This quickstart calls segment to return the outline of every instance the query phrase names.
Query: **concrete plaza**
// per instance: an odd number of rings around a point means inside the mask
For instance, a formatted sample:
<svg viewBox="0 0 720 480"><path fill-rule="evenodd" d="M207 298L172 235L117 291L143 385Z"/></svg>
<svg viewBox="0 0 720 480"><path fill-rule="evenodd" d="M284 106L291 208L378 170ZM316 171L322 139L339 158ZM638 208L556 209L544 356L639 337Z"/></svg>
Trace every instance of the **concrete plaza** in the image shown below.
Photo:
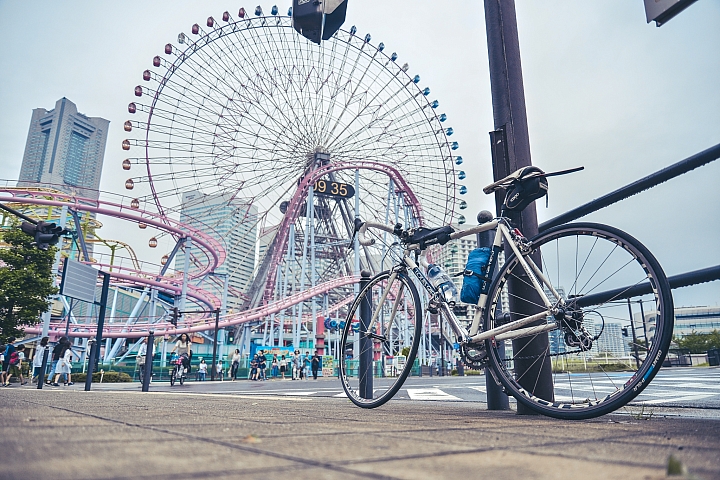
<svg viewBox="0 0 720 480"><path fill-rule="evenodd" d="M692 478L720 478L719 438L720 422L717 417L697 418L657 408L651 413L636 411L576 422L484 410L484 405L467 402L417 402L397 399L374 411L360 410L344 398L213 393L210 383L202 388L144 393L127 388L87 392L77 389L12 387L0 390L0 440L3 462L0 478L105 479L165 478L169 479L234 478L444 478L651 479L664 478L669 455L675 455L688 469Z"/></svg>

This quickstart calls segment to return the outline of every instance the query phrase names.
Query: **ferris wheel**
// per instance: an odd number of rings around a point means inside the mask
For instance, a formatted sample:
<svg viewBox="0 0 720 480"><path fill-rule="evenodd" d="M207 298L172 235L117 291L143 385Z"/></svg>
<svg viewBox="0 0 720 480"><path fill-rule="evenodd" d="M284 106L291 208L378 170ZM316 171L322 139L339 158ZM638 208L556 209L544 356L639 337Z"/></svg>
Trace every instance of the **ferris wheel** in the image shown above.
<svg viewBox="0 0 720 480"><path fill-rule="evenodd" d="M352 274L348 246L353 218L433 226L465 220L458 211L467 205L460 196L468 190L459 182L465 177L451 128L428 87L422 85L420 76L409 73L409 66L381 43L373 45L370 34L360 35L354 26L317 45L294 32L291 16L282 16L274 6L268 16L258 6L252 14L241 7L237 18L225 11L219 21L212 17L178 35L176 44L167 43L162 54L153 58L153 67L142 72L143 83L134 88L136 98L127 108L132 117L123 125L129 136L121 145L131 156L122 162L132 176L124 183L144 209L155 209L164 218L179 217L184 194L191 191L224 198L240 198L252 207L260 235L271 233L276 239L263 250L255 268L256 288L275 289L277 267L298 252L310 227L321 245L318 251L325 266L313 283L343 272ZM314 215L309 215L308 200L313 202Z"/></svg>

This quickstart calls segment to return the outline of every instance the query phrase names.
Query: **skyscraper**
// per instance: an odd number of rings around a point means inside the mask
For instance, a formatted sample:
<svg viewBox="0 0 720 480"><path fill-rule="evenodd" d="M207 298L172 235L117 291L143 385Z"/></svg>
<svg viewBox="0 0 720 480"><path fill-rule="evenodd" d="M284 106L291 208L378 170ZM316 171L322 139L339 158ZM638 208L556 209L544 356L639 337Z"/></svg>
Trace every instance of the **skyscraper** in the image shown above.
<svg viewBox="0 0 720 480"><path fill-rule="evenodd" d="M229 290L228 308L236 308L243 304L237 293L245 293L253 277L256 259L257 229L257 208L246 199L234 198L231 194L223 195L205 195L198 191L183 193L180 220L212 236L222 244L226 251L227 257L224 263L215 271L216 275L228 275ZM222 298L222 281L215 280L205 281L201 286ZM181 250L176 256L175 269L181 272L184 266L184 255ZM190 271L193 271L192 262Z"/></svg>
<svg viewBox="0 0 720 480"><path fill-rule="evenodd" d="M46 187L88 198L97 199L109 126L110 121L97 117L89 117L78 112L74 103L64 97L57 101L54 109L48 111L42 108L34 108L28 135L18 183L18 187Z"/></svg>

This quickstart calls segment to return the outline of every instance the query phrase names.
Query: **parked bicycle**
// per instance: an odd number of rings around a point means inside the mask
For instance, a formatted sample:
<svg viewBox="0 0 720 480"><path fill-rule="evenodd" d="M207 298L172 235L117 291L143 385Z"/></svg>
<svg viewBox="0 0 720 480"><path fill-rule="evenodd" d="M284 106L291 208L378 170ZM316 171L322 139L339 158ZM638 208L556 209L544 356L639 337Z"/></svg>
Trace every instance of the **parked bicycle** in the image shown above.
<svg viewBox="0 0 720 480"><path fill-rule="evenodd" d="M661 367L670 343L673 327L673 305L670 287L661 266L646 247L630 235L614 227L592 223L579 223L557 226L529 240L507 219L547 192L547 177L569 172L544 173L538 167L526 167L483 189L486 194L505 189L506 195L500 216L470 229L456 232L450 225L437 228L416 228L357 221L355 229L362 246L369 246L391 233L396 241L384 249L395 266L371 278L351 304L339 348L344 357L339 366L343 387L348 397L359 407L374 408L384 404L398 392L414 365L420 343L426 350L433 339L422 330L442 316L453 332L462 360L470 367L487 369L498 385L520 403L541 414L564 419L586 419L609 413L627 404L645 388ZM496 230L488 261L479 272L463 272L480 280L480 291L470 329L464 328L453 313L453 300L426 277L429 247L490 230ZM406 360L395 376L385 376L384 359L405 355ZM593 361L604 356L605 363Z"/></svg>

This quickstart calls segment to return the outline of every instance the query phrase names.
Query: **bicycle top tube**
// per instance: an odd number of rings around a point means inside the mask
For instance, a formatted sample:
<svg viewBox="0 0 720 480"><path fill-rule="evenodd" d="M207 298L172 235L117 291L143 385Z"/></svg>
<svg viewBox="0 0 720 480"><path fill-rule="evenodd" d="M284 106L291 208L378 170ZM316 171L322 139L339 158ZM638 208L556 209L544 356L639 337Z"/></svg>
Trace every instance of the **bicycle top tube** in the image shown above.
<svg viewBox="0 0 720 480"><path fill-rule="evenodd" d="M366 236L367 228L374 228L393 234L397 236L396 226L371 221L367 221L362 224L358 231L358 239L360 244L364 246L370 246L374 244L375 240ZM449 238L452 240L494 229L501 223L501 219L495 219L491 221L468 229L454 232L450 234ZM420 245L416 244L405 245L408 250L420 250Z"/></svg>

